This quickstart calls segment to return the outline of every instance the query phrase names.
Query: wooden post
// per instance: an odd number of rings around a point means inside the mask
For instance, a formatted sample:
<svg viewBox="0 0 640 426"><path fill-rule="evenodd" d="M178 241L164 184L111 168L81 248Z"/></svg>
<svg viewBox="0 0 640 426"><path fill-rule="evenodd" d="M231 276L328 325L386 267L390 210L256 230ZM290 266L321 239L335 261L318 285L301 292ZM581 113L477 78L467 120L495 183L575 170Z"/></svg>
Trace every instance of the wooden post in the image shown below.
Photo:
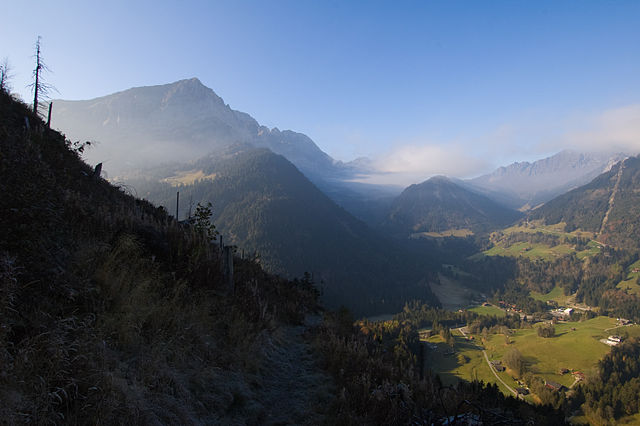
<svg viewBox="0 0 640 426"><path fill-rule="evenodd" d="M223 278L227 288L230 292L234 292L233 269L233 246L224 246L223 251Z"/></svg>
<svg viewBox="0 0 640 426"><path fill-rule="evenodd" d="M420 380L424 380L424 347L425 343L421 342L420 341L419 360L419 368Z"/></svg>
<svg viewBox="0 0 640 426"><path fill-rule="evenodd" d="M50 129L51 116L52 110L52 102L50 102L49 105L48 111L48 115L47 124L46 124L48 129Z"/></svg>
<svg viewBox="0 0 640 426"><path fill-rule="evenodd" d="M179 191L177 191L176 202L176 221L179 221Z"/></svg>

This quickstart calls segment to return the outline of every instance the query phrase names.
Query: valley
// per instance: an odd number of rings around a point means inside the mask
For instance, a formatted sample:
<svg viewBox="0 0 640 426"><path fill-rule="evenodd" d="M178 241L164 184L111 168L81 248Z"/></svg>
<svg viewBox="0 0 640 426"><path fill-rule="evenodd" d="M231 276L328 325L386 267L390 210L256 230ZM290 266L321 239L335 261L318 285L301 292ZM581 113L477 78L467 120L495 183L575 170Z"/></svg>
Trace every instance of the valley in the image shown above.
<svg viewBox="0 0 640 426"><path fill-rule="evenodd" d="M631 0L588 2L356 1L338 2L282 1L72 2L4 2L0 39L0 425L10 425L485 426L640 425L640 2Z"/></svg>
<svg viewBox="0 0 640 426"><path fill-rule="evenodd" d="M144 133L152 136L136 141L150 150L156 143L174 145L173 137L190 141L193 157L157 158L144 168L136 166L136 157L111 180L151 202L164 214L175 211L179 226L191 226L196 208L211 202L211 223L221 244L237 254L239 265L248 263L291 281L317 286L320 304L334 311L313 327L297 328L289 354L277 343L265 360L271 371L262 376L268 391L250 396L277 409L268 415L276 419L284 409L276 404L281 383L297 371L307 377L299 399L304 402L292 415L299 420L310 410L320 419L325 415L307 398L312 391L331 401L331 381L316 370L317 365L303 355L311 347L299 337L313 328L319 340L312 343L323 356L331 379L351 392L343 408L356 413L359 374L370 378L371 398L379 398L384 380L403 380L416 388L440 383L453 391L452 400L463 398L465 386L479 386L474 392L494 392L495 401L516 396L521 414L531 409L544 418L544 406L573 418L595 416L590 399L581 392L603 377L602 361L617 354L607 342L620 338L625 349L639 344L640 296L640 252L633 242L638 227L631 212L637 205L633 187L640 162L635 157L610 165L611 156L581 156L565 152L535 166L511 167L504 174L535 170L539 182L506 204L487 179L468 182L436 176L402 190L349 182L356 173L364 173L363 161L354 166L333 161L303 134L260 127L251 117L230 109L209 89L193 79L155 87L134 89L89 102L63 105L60 122L76 117L86 117L78 131L117 139L116 148ZM574 183L585 179L607 163L606 172L534 209L515 210L518 202L541 202L540 186L563 175L561 162L574 165ZM114 134L109 133L110 117L138 108L140 98L153 105L162 97L166 110L131 117ZM173 111L169 125L176 132L162 137L148 117ZM204 106L194 125L178 113L185 103ZM390 367L376 372L378 364L353 365L347 358L364 359L364 350L371 359ZM608 418L624 419L636 414L615 411ZM293 329L290 323L277 327L282 334ZM303 359L304 371L289 368ZM425 407L435 401L423 394ZM210 122L225 122L224 131ZM214 144L199 145L210 137ZM626 318L624 327L614 318ZM387 414L366 411L373 417ZM343 346L354 341L354 348Z"/></svg>

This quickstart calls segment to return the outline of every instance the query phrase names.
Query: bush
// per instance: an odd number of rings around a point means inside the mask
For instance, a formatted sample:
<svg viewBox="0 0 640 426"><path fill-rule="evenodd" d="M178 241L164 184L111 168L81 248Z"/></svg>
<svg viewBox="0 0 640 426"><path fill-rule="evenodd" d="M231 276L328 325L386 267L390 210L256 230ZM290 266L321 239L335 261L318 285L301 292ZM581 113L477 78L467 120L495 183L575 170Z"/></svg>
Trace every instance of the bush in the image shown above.
<svg viewBox="0 0 640 426"><path fill-rule="evenodd" d="M552 324L546 324L537 328L537 332L538 336L545 338L555 337L555 326Z"/></svg>

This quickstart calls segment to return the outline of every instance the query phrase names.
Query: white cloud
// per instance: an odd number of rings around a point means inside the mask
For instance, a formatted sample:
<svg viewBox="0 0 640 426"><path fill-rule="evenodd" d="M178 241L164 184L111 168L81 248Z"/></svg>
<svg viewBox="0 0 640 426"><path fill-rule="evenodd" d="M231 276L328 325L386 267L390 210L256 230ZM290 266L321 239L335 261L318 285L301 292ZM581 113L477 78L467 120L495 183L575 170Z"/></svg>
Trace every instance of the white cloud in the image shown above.
<svg viewBox="0 0 640 426"><path fill-rule="evenodd" d="M578 120L566 134L561 138L561 142L574 149L581 150L616 151L631 153L636 153L640 151L640 103L609 110Z"/></svg>
<svg viewBox="0 0 640 426"><path fill-rule="evenodd" d="M472 138L445 143L430 141L405 143L373 160L373 164L377 172L358 180L366 182L384 184L406 185L421 182L434 175L443 175L462 178L471 177L490 172L497 166L507 165L514 161L533 161L552 155L565 149L572 149L583 152L593 151L622 152L629 154L636 154L640 152L640 103L592 113L561 117L539 116L512 123L503 123L487 134L479 134Z"/></svg>
<svg viewBox="0 0 640 426"><path fill-rule="evenodd" d="M486 168L488 164L483 160L473 156L461 146L456 144L408 144L399 147L384 155L374 159L373 164L377 172L361 180L372 183L404 185L421 182L434 175L441 175L461 177L466 177Z"/></svg>

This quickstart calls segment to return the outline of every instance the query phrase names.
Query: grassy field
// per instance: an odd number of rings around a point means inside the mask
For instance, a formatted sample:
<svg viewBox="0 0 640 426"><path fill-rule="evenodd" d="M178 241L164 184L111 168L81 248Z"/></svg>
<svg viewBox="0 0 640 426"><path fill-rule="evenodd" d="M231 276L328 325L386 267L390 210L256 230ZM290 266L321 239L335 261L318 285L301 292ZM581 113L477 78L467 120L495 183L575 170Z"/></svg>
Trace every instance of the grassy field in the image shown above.
<svg viewBox="0 0 640 426"><path fill-rule="evenodd" d="M490 306L476 306L468 309L469 311L474 312L481 315L493 316L502 317L506 316L506 312L498 307L492 305Z"/></svg>
<svg viewBox="0 0 640 426"><path fill-rule="evenodd" d="M555 286L549 293L545 294L531 291L530 296L534 299L539 300L545 302L552 300L556 301L560 306L566 306L568 301L573 298L571 295L564 295L563 289L561 287Z"/></svg>
<svg viewBox="0 0 640 426"><path fill-rule="evenodd" d="M484 252L485 255L492 256L498 255L503 256L517 257L520 256L527 257L531 259L542 259L550 261L573 252L573 248L567 244L560 244L552 247L544 244L534 244L526 242L517 242L508 247L498 243L490 249Z"/></svg>
<svg viewBox="0 0 640 426"><path fill-rule="evenodd" d="M211 180L215 179L216 173L207 175L201 170L192 170L190 171L183 171L174 176L168 177L161 180L168 183L172 186L187 185L193 184L196 180Z"/></svg>
<svg viewBox="0 0 640 426"><path fill-rule="evenodd" d="M553 246L539 243L517 242L508 247L506 246L499 233L493 233L491 239L495 245L482 253L487 256L504 256L517 257L522 256L531 259L543 259L548 261L553 260L568 254L575 252L578 257L582 259L588 256L592 256L600 252L600 245L594 241L589 241L586 250L576 251L574 246L567 244L560 244ZM520 232L531 234L538 232L564 237L596 238L592 232L586 232L578 230L571 232L564 232L565 224L561 223L553 225L543 225L539 220L527 223L510 227L502 230L500 234L507 235Z"/></svg>
<svg viewBox="0 0 640 426"><path fill-rule="evenodd" d="M546 379L555 381L569 387L573 382L573 378L570 374L560 375L558 370L565 368L584 372L588 374L595 368L597 361L610 351L610 347L598 341L608 336L614 332L604 330L616 326L616 320L608 317L598 317L587 321L570 323L560 323L556 325L556 336L552 338L543 338L538 336L535 328L517 330L511 338L512 343L507 346L503 335L491 335L485 345L490 357L501 358L509 347L515 347L521 352L531 372Z"/></svg>
<svg viewBox="0 0 640 426"><path fill-rule="evenodd" d="M427 364L434 372L438 373L445 384L450 384L460 380L469 380L476 379L498 384L505 394L509 394L508 390L498 382L483 358L482 350L474 342L484 346L490 360L500 360L510 347L516 347L521 352L529 370L536 375L562 384L568 387L575 381L571 374L559 375L561 367L576 371L581 371L588 375L594 372L598 361L610 351L610 347L600 342L601 339L613 334L626 332L629 336L640 336L640 326L630 326L616 329L616 319L605 317L598 317L587 321L562 323L556 324L556 336L552 338L543 338L538 336L535 328L517 330L510 338L510 344L506 345L505 336L500 334L490 335L485 342L481 342L481 336L475 334L473 342L466 340L457 330L453 331L456 353L452 355L445 355L448 348L439 336L433 336L426 341L435 345L436 349L428 350ZM519 386L512 376L509 370L497 374L510 386L515 387ZM534 401L535 397L531 396L527 400Z"/></svg>
<svg viewBox="0 0 640 426"><path fill-rule="evenodd" d="M491 239L494 244L492 248L483 252L484 255L492 256L527 257L531 259L542 259L550 261L568 254L575 252L578 257L582 259L600 252L600 245L594 241L589 241L585 250L580 251L576 251L574 246L567 244L560 244L553 246L540 243L517 242L507 247L499 234L507 236L514 233L540 233L555 235L559 237L578 237L591 239L596 237L593 233L577 230L569 233L564 231L565 224L561 223L553 225L544 225L539 221L533 221L527 223L506 228L499 233L493 233Z"/></svg>
<svg viewBox="0 0 640 426"><path fill-rule="evenodd" d="M441 302L444 309L456 311L455 310L469 306L470 302L477 296L477 292L462 285L457 281L440 274L439 276L440 284L433 283L429 284L431 289Z"/></svg>
<svg viewBox="0 0 640 426"><path fill-rule="evenodd" d="M627 272L627 279L619 283L616 287L625 290L630 294L635 294L640 295L640 286L637 281L640 276L640 272L633 272L634 269L640 269L640 260L634 263L628 267Z"/></svg>
<svg viewBox="0 0 640 426"><path fill-rule="evenodd" d="M481 350L472 342L467 340L457 331L452 331L455 342L455 346L457 353L454 355L446 355L450 348L444 342L441 337L437 335L431 337L426 341L436 348L427 350L426 357L426 367L438 374L445 385L452 385L461 380L481 380L487 383L497 383L503 393L510 394L508 390L500 383L496 380L485 360ZM461 359L459 355L463 355Z"/></svg>
<svg viewBox="0 0 640 426"><path fill-rule="evenodd" d="M446 231L438 232L425 232L415 233L411 234L410 238L426 238L424 237L433 238L458 237L462 238L474 235L473 231L466 229L451 229Z"/></svg>
<svg viewBox="0 0 640 426"><path fill-rule="evenodd" d="M587 249L586 249L582 251L576 252L576 256L580 259L584 259L584 258L589 256L593 256L601 252L601 245L596 242L592 240L587 245Z"/></svg>
<svg viewBox="0 0 640 426"><path fill-rule="evenodd" d="M589 232L578 230L571 232L565 232L566 223L562 222L558 223L559 224L547 225L543 224L541 220L536 220L525 223L521 225L517 225L504 229L502 232L506 235L517 232L534 233L538 232L560 236L573 237L587 238L591 239L595 238L595 234L593 232Z"/></svg>

